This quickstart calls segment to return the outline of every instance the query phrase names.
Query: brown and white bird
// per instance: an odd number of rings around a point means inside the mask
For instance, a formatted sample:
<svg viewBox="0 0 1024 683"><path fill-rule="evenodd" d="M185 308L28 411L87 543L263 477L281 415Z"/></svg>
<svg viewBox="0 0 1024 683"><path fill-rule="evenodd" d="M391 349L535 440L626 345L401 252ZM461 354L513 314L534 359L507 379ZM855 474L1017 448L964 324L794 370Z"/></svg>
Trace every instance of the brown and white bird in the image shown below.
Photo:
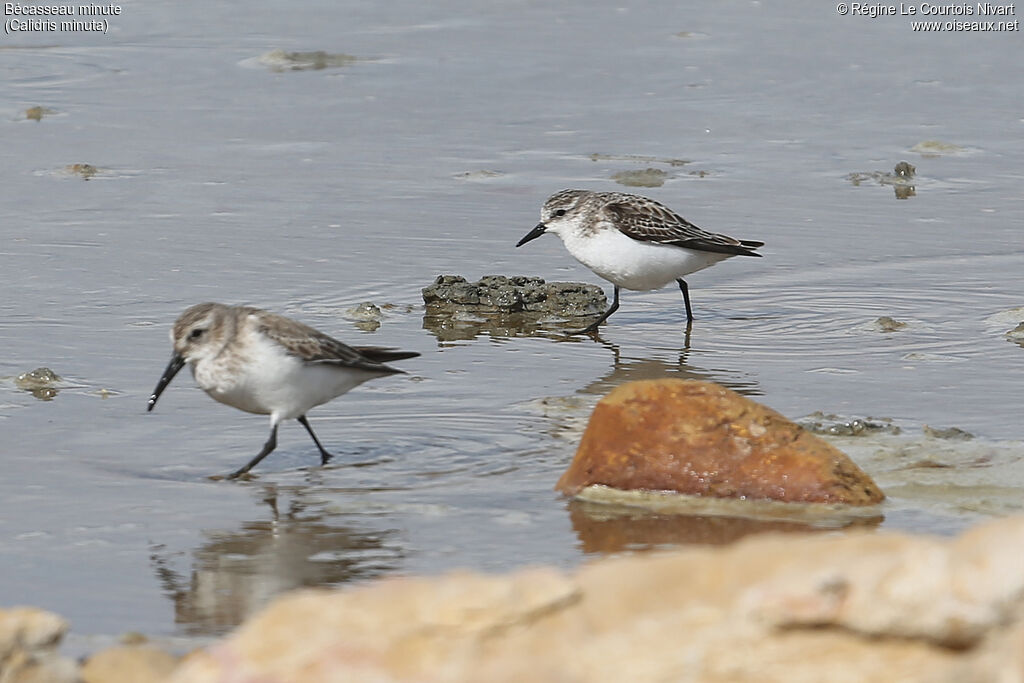
<svg viewBox="0 0 1024 683"><path fill-rule="evenodd" d="M384 363L414 357L420 353L377 347L351 347L313 328L286 317L248 306L229 306L217 303L203 303L188 308L176 321L171 331L173 354L148 403L147 412L152 410L161 394L183 366L188 364L198 385L215 400L247 412L270 415L270 435L260 452L243 467L231 474L232 478L245 474L276 448L278 424L283 420L295 418L309 432L321 455L321 464L326 464L332 456L326 451L313 431L306 417L308 411L349 391L367 380L403 372Z"/></svg>
<svg viewBox="0 0 1024 683"><path fill-rule="evenodd" d="M558 235L571 255L598 275L614 284L614 302L599 319L578 333L590 333L618 309L620 288L641 291L657 289L673 281L677 282L682 293L689 323L693 318L687 284L683 277L736 255L761 257L755 250L764 242L738 239L702 230L657 201L637 195L617 192L598 192L569 189L553 194L543 205L540 223L517 243L518 247L548 232Z"/></svg>

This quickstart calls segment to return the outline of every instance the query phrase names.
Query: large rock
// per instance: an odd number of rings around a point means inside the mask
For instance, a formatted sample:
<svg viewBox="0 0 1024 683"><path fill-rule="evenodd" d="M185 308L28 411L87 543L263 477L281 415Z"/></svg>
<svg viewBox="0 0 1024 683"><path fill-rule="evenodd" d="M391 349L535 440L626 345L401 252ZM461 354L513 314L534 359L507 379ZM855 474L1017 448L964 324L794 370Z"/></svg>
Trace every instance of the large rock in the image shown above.
<svg viewBox="0 0 1024 683"><path fill-rule="evenodd" d="M558 481L555 489L572 496L591 484L626 490L672 491L699 496L768 499L787 502L873 504L885 499L882 491L845 454L778 413L717 384L690 380L665 379L630 382L614 389L596 405L571 466Z"/></svg>
<svg viewBox="0 0 1024 683"><path fill-rule="evenodd" d="M552 570L523 570L504 577L455 572L441 577L391 579L343 591L300 591L279 599L227 639L187 659L169 679L174 683L207 683L248 680L300 683L319 681L393 682L528 681L571 683L690 681L701 683L773 682L1024 681L1024 517L991 523L951 540L862 532L837 535L763 535L723 548L699 548L605 558L566 576Z"/></svg>

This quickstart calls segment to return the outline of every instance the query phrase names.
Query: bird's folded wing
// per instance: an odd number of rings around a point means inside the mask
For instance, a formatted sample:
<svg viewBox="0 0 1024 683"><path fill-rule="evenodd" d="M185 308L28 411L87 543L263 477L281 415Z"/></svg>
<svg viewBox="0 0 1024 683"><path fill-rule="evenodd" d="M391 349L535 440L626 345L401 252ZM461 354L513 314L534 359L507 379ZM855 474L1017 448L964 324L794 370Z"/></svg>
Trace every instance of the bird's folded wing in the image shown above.
<svg viewBox="0 0 1024 683"><path fill-rule="evenodd" d="M607 204L604 208L612 217L614 225L625 235L635 240L677 246L695 250L731 254L759 256L750 251L763 243L751 241L741 241L723 234L711 233L698 227L661 204L650 200L642 202L633 201Z"/></svg>

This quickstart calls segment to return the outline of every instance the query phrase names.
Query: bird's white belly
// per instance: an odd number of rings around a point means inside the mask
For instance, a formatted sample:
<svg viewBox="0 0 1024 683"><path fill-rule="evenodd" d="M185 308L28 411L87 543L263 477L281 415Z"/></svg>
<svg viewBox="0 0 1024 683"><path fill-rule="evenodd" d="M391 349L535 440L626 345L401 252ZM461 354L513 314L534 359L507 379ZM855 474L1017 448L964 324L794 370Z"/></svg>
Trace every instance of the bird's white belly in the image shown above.
<svg viewBox="0 0 1024 683"><path fill-rule="evenodd" d="M708 267L728 257L727 254L698 251L675 246L635 240L616 230L601 230L585 238L572 235L564 239L566 247L574 257L601 277L625 289L642 291L656 289L686 275Z"/></svg>
<svg viewBox="0 0 1024 683"><path fill-rule="evenodd" d="M247 346L250 353L244 358L227 358L204 362L192 370L199 385L215 400L247 412L276 415L280 419L290 419L303 415L309 410L347 392L376 375L370 372L322 363L308 363L284 352L272 341Z"/></svg>

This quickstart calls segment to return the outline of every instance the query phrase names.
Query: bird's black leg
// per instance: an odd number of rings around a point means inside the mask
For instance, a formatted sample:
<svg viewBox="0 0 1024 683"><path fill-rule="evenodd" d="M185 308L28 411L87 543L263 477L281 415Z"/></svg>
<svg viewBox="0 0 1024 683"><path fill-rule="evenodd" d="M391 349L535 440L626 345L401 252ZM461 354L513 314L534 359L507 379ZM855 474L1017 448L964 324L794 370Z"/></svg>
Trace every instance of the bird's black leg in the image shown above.
<svg viewBox="0 0 1024 683"><path fill-rule="evenodd" d="M682 293L686 309L688 323L694 320L692 313L687 284L682 278L677 279L680 289Z"/></svg>
<svg viewBox="0 0 1024 683"><path fill-rule="evenodd" d="M229 478L233 479L247 473L276 448L276 439L278 426L275 422L272 426L269 438L264 445L259 453L243 467L229 475Z"/></svg>
<svg viewBox="0 0 1024 683"><path fill-rule="evenodd" d="M619 296L620 288L616 284L614 287L613 302L611 305L596 321L585 328L574 332L570 332L569 334L587 334L596 330L602 322L603 322L619 308Z"/></svg>
<svg viewBox="0 0 1024 683"><path fill-rule="evenodd" d="M321 455L321 465L324 465L334 456L325 450L310 426L304 414L295 419L297 419L306 429L316 445Z"/></svg>

